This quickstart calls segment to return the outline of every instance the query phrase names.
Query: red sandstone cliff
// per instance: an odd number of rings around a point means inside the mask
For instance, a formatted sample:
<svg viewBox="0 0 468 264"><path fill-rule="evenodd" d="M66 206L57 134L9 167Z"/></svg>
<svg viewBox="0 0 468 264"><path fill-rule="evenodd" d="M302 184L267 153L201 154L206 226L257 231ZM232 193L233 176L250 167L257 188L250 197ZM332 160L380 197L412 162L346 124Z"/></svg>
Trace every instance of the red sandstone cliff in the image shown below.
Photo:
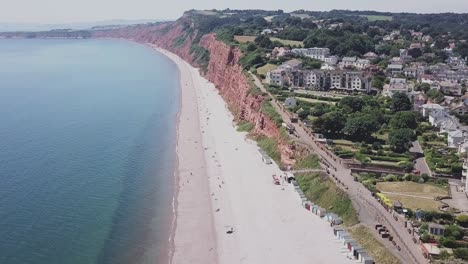
<svg viewBox="0 0 468 264"><path fill-rule="evenodd" d="M221 95L227 103L231 111L237 120L244 120L255 124L253 132L257 134L277 139L282 161L288 164L292 163L291 156L293 155L291 146L281 138L279 129L271 119L260 111L261 105L265 98L261 95L253 95L248 92L251 88L248 78L245 75L241 65L237 63L241 57L242 53L238 48L230 46L221 41L217 40L215 34L211 33L202 36L199 42L199 46L203 47L209 51L210 57L206 71L202 71L202 74L219 89ZM188 18L183 17L176 22L150 26L137 26L108 31L95 32L94 37L104 37L123 38L132 40L143 43L151 43L177 54L185 60L195 66L199 66L191 53L192 43L198 32ZM182 36L186 37L182 43L174 44L178 39L181 40Z"/></svg>

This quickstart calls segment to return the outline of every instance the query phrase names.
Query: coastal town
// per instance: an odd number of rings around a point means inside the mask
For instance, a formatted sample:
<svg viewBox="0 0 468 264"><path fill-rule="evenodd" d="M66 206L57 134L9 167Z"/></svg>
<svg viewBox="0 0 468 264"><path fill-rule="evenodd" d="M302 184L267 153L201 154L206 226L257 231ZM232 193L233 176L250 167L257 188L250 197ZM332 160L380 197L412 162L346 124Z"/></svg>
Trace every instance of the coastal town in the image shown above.
<svg viewBox="0 0 468 264"><path fill-rule="evenodd" d="M353 204L360 208L367 208L368 224L390 250L402 255L403 263L420 263L446 261L454 255L461 256L468 239L464 234L468 210L468 155L468 96L466 88L468 83L467 48L466 40L453 38L449 35L434 36L417 30L390 30L374 27L376 44L367 50L333 53L327 45L304 47L309 38L286 40L283 36L298 33L300 27L270 27L281 22L274 17L265 17L265 27L257 28L255 35L234 35L230 40L238 43L247 54L241 64L250 72L253 83L252 93L266 95L271 98L261 110L283 128L293 142L305 143L320 160L321 168L341 190L348 194ZM306 194L308 177L298 175L292 182L305 209L335 225L344 223L336 209L327 210ZM347 247L359 263L377 263L353 237L343 229L335 228L334 233ZM323 30L336 31L348 25L322 20L314 20L303 14L292 14L288 19L310 23ZM262 152L264 161L268 153ZM281 164L283 160L273 159Z"/></svg>
<svg viewBox="0 0 468 264"><path fill-rule="evenodd" d="M468 33L465 28L468 18L467 14L427 14L337 10L326 12L320 11L216 10L189 10L178 20L126 26L98 27L87 30L57 30L45 32L0 32L3 39L32 38L126 39L146 45L167 57L176 65L180 75L181 107L178 118L176 192L173 202L174 215L170 263L304 263L423 264L427 263L446 264L468 263Z"/></svg>

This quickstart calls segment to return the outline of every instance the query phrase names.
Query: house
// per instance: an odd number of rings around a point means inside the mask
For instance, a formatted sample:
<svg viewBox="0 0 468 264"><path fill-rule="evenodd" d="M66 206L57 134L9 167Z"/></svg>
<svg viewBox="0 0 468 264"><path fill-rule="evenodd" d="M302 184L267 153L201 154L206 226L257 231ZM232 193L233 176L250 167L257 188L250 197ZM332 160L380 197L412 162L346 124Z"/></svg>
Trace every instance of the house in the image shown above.
<svg viewBox="0 0 468 264"><path fill-rule="evenodd" d="M458 118L457 118L453 116L447 116L449 117L445 119L441 119L441 122L439 123L440 129L440 133L447 133L458 130L461 126L459 122Z"/></svg>
<svg viewBox="0 0 468 264"><path fill-rule="evenodd" d="M452 105L452 107L450 109L451 111L456 113L460 115L463 115L468 114L468 99L464 99L463 101Z"/></svg>
<svg viewBox="0 0 468 264"><path fill-rule="evenodd" d="M403 72L403 65L399 64L389 64L387 67L387 72L393 76L404 73Z"/></svg>
<svg viewBox="0 0 468 264"><path fill-rule="evenodd" d="M339 58L336 56L327 56L329 57L325 57L321 60L324 62L330 65L336 65L338 62Z"/></svg>
<svg viewBox="0 0 468 264"><path fill-rule="evenodd" d="M369 60L373 60L379 57L378 56L376 53L372 52L367 52L367 53L363 55L363 57Z"/></svg>
<svg viewBox="0 0 468 264"><path fill-rule="evenodd" d="M409 87L407 83L406 79L400 78L391 78L389 84L384 84L382 95L392 97L393 95L394 94L399 92L400 93L408 94Z"/></svg>
<svg viewBox="0 0 468 264"><path fill-rule="evenodd" d="M430 104L426 104L422 105L422 113L423 117L428 117L431 112L435 110L441 110L445 109L444 107L438 104L434 104L432 103Z"/></svg>
<svg viewBox="0 0 468 264"><path fill-rule="evenodd" d="M285 99L284 104L285 106L290 107L295 107L297 105L297 101L296 98L292 97L289 97Z"/></svg>
<svg viewBox="0 0 468 264"><path fill-rule="evenodd" d="M330 55L330 50L327 48L321 48L313 47L315 48L310 48L306 49L306 48L293 49L292 52L297 55L302 56L324 61L323 60Z"/></svg>
<svg viewBox="0 0 468 264"><path fill-rule="evenodd" d="M445 233L445 226L439 224L433 223L429 223L428 226L428 230L430 234L434 235L443 236Z"/></svg>
<svg viewBox="0 0 468 264"><path fill-rule="evenodd" d="M424 94L425 93L412 91L413 92L408 93L408 95L413 105L414 110L419 111L421 110L422 106L426 103L428 99L426 95Z"/></svg>
<svg viewBox="0 0 468 264"><path fill-rule="evenodd" d="M448 94L457 96L461 96L462 94L462 87L457 83L449 81L443 81L439 83L440 87L440 89L444 94Z"/></svg>
<svg viewBox="0 0 468 264"><path fill-rule="evenodd" d="M432 84L434 81L434 76L429 74L423 74L418 77L418 81L421 83L425 83Z"/></svg>
<svg viewBox="0 0 468 264"><path fill-rule="evenodd" d="M466 132L459 129L456 130L448 132L447 143L448 141L448 147L453 148L458 148L464 141L467 135L467 133Z"/></svg>
<svg viewBox="0 0 468 264"><path fill-rule="evenodd" d="M297 59L292 59L285 62L281 65L280 64L279 68L284 69L290 71L292 71L299 70L302 65L302 61L301 61Z"/></svg>
<svg viewBox="0 0 468 264"><path fill-rule="evenodd" d="M279 86L288 85L288 81L287 77L286 70L282 69L283 68L278 68L267 73L266 78L266 82L271 85L275 85Z"/></svg>
<svg viewBox="0 0 468 264"><path fill-rule="evenodd" d="M264 35L269 35L278 33L278 32L272 29L266 29L262 30L261 34Z"/></svg>
<svg viewBox="0 0 468 264"><path fill-rule="evenodd" d="M370 61L367 59L359 59L355 62L354 66L359 69L363 69L367 68L370 64Z"/></svg>
<svg viewBox="0 0 468 264"><path fill-rule="evenodd" d="M357 57L343 57L342 62L341 60L340 67L343 68L349 68L354 66L356 61L357 61Z"/></svg>
<svg viewBox="0 0 468 264"><path fill-rule="evenodd" d="M271 53L272 57L276 58L280 58L285 56L289 56L293 55L293 53L290 48L286 47L275 47Z"/></svg>
<svg viewBox="0 0 468 264"><path fill-rule="evenodd" d="M447 111L444 109L436 109L434 110L429 112L428 117L429 115L429 121L431 125L435 127L439 127L443 124L449 119L449 115Z"/></svg>
<svg viewBox="0 0 468 264"><path fill-rule="evenodd" d="M413 67L407 67L403 69L403 73L406 77L411 78L416 78L418 74L417 73L417 69Z"/></svg>

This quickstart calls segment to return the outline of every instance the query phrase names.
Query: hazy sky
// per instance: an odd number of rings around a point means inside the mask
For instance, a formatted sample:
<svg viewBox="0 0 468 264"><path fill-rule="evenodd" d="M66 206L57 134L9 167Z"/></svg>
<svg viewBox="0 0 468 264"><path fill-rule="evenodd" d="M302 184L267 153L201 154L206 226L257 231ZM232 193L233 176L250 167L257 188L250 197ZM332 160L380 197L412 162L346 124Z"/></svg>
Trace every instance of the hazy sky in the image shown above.
<svg viewBox="0 0 468 264"><path fill-rule="evenodd" d="M341 0L163 0L42 0L0 0L0 22L30 22L49 23L95 21L114 19L171 19L179 17L187 9L221 9L225 8L238 9L282 9L286 11L290 11L299 9L316 10L344 9L361 10L399 11L429 13L427 12L454 12L463 13L468 12L468 0Z"/></svg>

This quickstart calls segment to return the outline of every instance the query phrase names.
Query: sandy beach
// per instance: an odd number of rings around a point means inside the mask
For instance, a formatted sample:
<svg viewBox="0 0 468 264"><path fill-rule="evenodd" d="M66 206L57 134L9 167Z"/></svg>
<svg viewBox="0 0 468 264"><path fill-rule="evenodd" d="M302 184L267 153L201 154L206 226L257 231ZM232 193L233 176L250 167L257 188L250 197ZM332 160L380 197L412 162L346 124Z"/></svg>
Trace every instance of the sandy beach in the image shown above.
<svg viewBox="0 0 468 264"><path fill-rule="evenodd" d="M344 248L333 236L332 228L324 221L302 208L298 197L290 185L276 186L272 184L272 174L282 175L277 165L267 165L262 162L256 143L246 139L246 134L237 132L231 115L216 88L199 74L197 69L192 67L174 54L158 49L174 61L179 66L181 82L181 108L179 120L177 148L178 158L178 192L175 202L176 216L171 263L197 264L220 263L224 264L237 263L355 263L347 258Z"/></svg>

